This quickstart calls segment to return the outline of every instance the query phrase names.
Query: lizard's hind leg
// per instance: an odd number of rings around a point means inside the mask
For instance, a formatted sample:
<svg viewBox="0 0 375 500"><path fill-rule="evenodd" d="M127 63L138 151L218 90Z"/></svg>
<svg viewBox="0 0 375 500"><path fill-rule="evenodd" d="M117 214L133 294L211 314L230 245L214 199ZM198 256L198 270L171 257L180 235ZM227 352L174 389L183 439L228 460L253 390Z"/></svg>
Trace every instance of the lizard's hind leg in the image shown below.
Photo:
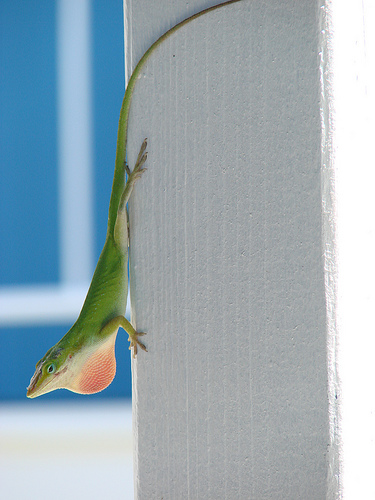
<svg viewBox="0 0 375 500"><path fill-rule="evenodd" d="M146 168L142 168L147 158L147 152L145 151L147 146L147 138L143 142L138 155L136 163L132 172L130 172L126 162L125 164L125 168L128 173L128 178L123 192L120 199L114 230L115 241L122 247L128 245L128 226L127 203L130 197L136 181L139 179L146 170Z"/></svg>
<svg viewBox="0 0 375 500"><path fill-rule="evenodd" d="M144 164L147 159L147 152L145 151L147 146L147 138L143 142L138 155L136 163L133 170L129 175L122 195L120 201L119 206L119 210L123 210L124 205L125 206L129 199L135 183L142 175L147 169L146 168L142 168ZM126 164L127 170L130 172Z"/></svg>

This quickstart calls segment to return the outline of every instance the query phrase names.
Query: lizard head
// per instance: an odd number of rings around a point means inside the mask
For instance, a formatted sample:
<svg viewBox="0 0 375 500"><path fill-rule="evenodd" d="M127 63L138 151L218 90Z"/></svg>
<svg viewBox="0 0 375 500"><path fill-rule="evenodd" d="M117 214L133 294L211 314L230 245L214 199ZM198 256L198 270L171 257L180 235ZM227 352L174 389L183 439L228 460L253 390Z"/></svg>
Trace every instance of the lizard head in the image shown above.
<svg viewBox="0 0 375 500"><path fill-rule="evenodd" d="M36 365L34 374L27 389L27 397L33 398L56 389L62 387L60 383L63 375L67 372L68 368L67 352L57 344L48 351L47 352L44 357L40 359Z"/></svg>
<svg viewBox="0 0 375 500"><path fill-rule="evenodd" d="M91 394L102 391L111 383L115 375L116 370L115 349L116 332L104 340L98 341L89 345L80 346L80 348L64 347L61 346L61 341L48 351L45 355L36 365L35 372L27 389L27 397L32 398L45 394L54 390L64 388L80 394Z"/></svg>

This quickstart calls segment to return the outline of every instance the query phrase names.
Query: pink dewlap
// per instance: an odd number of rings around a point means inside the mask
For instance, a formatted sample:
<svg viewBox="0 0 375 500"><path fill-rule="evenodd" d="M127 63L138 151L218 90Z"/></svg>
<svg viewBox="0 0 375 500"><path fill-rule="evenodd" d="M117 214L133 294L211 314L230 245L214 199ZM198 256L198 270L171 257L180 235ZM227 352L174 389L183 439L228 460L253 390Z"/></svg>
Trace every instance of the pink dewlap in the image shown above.
<svg viewBox="0 0 375 500"><path fill-rule="evenodd" d="M84 365L81 372L78 383L77 392L84 394L91 394L99 392L106 388L112 381L115 375L116 371L115 346L113 342L108 342L91 355Z"/></svg>

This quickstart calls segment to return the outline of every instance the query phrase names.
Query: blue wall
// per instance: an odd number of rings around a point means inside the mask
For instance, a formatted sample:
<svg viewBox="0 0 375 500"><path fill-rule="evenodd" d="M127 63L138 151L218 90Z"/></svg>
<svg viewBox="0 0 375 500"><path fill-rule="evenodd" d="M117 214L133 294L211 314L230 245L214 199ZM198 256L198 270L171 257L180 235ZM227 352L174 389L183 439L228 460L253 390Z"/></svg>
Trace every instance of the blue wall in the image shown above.
<svg viewBox="0 0 375 500"><path fill-rule="evenodd" d="M58 193L56 123L56 2L49 0L1 0L0 5L0 173L0 286L24 284L50 284L59 282L59 255L57 197ZM94 158L94 186L95 258L99 256L105 238L108 206L114 165L118 119L124 88L123 29L122 0L93 0L92 5L92 39ZM0 400L25 399L25 391L36 363L53 344L63 336L71 325L57 325L49 327L0 328ZM118 369L115 380L107 390L93 397L131 397L130 363L127 336L121 331L116 345ZM40 399L72 398L76 399L85 398L66 391L56 391Z"/></svg>
<svg viewBox="0 0 375 500"><path fill-rule="evenodd" d="M0 284L15 284L53 282L58 280L57 204L56 135L56 85L54 52L55 44L55 14L54 3L47 0L26 2L10 0L0 2L1 59L0 64L1 81L0 159L1 168L0 197Z"/></svg>

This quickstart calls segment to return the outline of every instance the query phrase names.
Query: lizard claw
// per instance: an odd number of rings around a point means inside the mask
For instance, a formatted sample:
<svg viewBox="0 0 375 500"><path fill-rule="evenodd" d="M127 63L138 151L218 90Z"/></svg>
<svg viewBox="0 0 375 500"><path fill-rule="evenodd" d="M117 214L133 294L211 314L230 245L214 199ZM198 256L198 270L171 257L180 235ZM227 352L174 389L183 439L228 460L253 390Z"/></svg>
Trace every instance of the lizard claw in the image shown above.
<svg viewBox="0 0 375 500"><path fill-rule="evenodd" d="M125 160L124 165L124 167L126 172L128 176L131 174L129 167L126 162Z"/></svg>
<svg viewBox="0 0 375 500"><path fill-rule="evenodd" d="M139 178L146 169L142 169L143 164L144 164L147 159L147 157L148 153L145 151L147 146L147 139L145 139L142 144L139 152L135 166L133 170L133 174L135 178Z"/></svg>
<svg viewBox="0 0 375 500"><path fill-rule="evenodd" d="M138 350L138 346L143 350L147 352L147 348L146 347L138 338L140 336L146 335L146 333L144 332L136 332L134 336L130 335L129 336L129 340L130 344L129 349L130 351L133 346L133 358L135 358L137 354Z"/></svg>

